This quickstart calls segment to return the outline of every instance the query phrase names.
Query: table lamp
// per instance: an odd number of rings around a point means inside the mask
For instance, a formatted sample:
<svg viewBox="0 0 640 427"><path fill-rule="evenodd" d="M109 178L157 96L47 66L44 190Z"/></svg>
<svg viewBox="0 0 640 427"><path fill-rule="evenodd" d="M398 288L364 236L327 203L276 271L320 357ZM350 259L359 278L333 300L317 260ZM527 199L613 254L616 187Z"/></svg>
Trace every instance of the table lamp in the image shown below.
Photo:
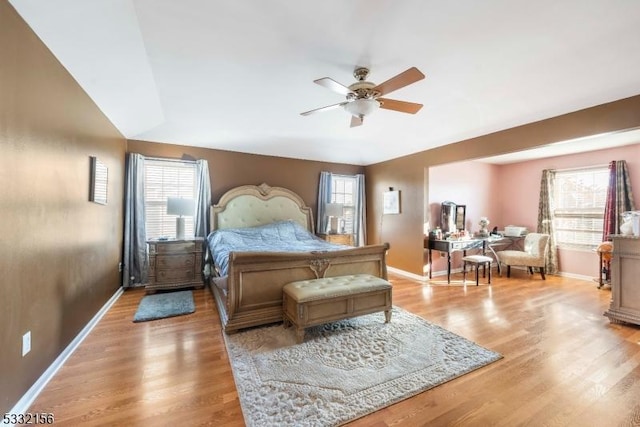
<svg viewBox="0 0 640 427"><path fill-rule="evenodd" d="M193 216L195 212L194 204L194 200L174 197L169 197L167 200L167 215L177 215L176 222L176 239L181 240L185 238L185 220L184 216Z"/></svg>
<svg viewBox="0 0 640 427"><path fill-rule="evenodd" d="M339 222L340 219L343 215L343 204L339 203L327 203L325 209L325 215L329 218L328 225L328 229L327 234L338 234Z"/></svg>

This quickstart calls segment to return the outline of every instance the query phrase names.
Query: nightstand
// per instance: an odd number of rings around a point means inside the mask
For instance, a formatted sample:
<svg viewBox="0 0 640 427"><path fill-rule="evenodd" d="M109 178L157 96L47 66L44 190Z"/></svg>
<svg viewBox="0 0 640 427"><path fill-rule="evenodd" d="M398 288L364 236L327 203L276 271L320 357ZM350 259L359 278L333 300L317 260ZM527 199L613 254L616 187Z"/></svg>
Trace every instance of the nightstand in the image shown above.
<svg viewBox="0 0 640 427"><path fill-rule="evenodd" d="M318 234L318 238L319 237L331 243L351 246L355 246L355 239L353 234Z"/></svg>
<svg viewBox="0 0 640 427"><path fill-rule="evenodd" d="M201 288L205 285L202 279L202 256L203 238L192 238L179 240L174 239L164 240L154 239L147 241L149 249L149 263L148 284L144 287L148 291L153 292L157 290L167 290L192 287Z"/></svg>

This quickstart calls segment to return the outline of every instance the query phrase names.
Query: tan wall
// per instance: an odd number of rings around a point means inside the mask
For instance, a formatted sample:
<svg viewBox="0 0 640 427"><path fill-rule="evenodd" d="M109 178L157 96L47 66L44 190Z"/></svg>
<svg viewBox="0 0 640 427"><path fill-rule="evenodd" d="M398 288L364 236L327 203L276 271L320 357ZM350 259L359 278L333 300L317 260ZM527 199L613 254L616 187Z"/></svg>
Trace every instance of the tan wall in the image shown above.
<svg viewBox="0 0 640 427"><path fill-rule="evenodd" d="M366 167L367 192L368 234L370 241L389 241L391 248L388 259L389 266L422 276L423 262L423 222L428 219L428 168L431 166L513 152L575 138L640 127L640 95L537 122L448 145ZM389 186L401 191L402 211L401 215L381 215L383 193Z"/></svg>
<svg viewBox="0 0 640 427"><path fill-rule="evenodd" d="M228 190L240 185L266 183L272 186L278 186L288 188L300 195L308 206L312 208L315 222L319 177L321 171L327 171L340 174L351 174L364 173L364 167L351 165L292 159L194 147L129 140L127 151L138 153L149 156L190 159L206 159L209 165L213 204Z"/></svg>
<svg viewBox="0 0 640 427"><path fill-rule="evenodd" d="M77 84L6 1L0 2L0 219L0 413L8 412L120 286L118 263L121 257L123 216L122 212L125 141ZM90 156L97 156L109 167L108 204L104 206L88 202ZM24 358L21 354L22 335L31 330L33 348Z"/></svg>

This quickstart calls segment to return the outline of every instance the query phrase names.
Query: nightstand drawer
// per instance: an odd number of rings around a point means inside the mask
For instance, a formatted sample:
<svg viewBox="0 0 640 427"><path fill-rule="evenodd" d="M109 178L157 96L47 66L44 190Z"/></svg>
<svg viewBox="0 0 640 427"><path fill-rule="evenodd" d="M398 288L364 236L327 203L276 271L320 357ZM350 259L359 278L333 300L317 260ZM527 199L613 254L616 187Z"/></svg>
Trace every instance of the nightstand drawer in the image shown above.
<svg viewBox="0 0 640 427"><path fill-rule="evenodd" d="M156 250L158 254L182 253L195 252L196 249L195 243L191 242L172 242L172 243L157 245Z"/></svg>
<svg viewBox="0 0 640 427"><path fill-rule="evenodd" d="M204 284L202 277L202 250L204 241L203 237L183 240L151 240L147 241L149 248L149 262L148 283L144 285L148 292L154 292L160 290L176 289L190 287L202 288Z"/></svg>
<svg viewBox="0 0 640 427"><path fill-rule="evenodd" d="M319 234L318 236L327 241L331 243L352 246L354 246L354 234Z"/></svg>
<svg viewBox="0 0 640 427"><path fill-rule="evenodd" d="M195 277L194 270L192 269L186 269L156 270L157 275L156 280L157 283L188 282L193 281Z"/></svg>
<svg viewBox="0 0 640 427"><path fill-rule="evenodd" d="M195 264L195 260L193 255L158 255L156 259L157 269L189 268L193 268Z"/></svg>

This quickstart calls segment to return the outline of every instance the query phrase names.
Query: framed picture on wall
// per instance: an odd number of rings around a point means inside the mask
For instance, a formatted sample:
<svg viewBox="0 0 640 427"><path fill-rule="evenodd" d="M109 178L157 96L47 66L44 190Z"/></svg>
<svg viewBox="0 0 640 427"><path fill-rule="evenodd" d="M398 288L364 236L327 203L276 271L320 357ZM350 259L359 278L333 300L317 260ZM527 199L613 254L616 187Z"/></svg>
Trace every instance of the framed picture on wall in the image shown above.
<svg viewBox="0 0 640 427"><path fill-rule="evenodd" d="M107 203L108 170L107 166L96 157L92 156L90 158L90 191L89 200L99 204L106 205Z"/></svg>
<svg viewBox="0 0 640 427"><path fill-rule="evenodd" d="M394 191L388 191L384 192L383 203L383 214L400 214L400 190Z"/></svg>

